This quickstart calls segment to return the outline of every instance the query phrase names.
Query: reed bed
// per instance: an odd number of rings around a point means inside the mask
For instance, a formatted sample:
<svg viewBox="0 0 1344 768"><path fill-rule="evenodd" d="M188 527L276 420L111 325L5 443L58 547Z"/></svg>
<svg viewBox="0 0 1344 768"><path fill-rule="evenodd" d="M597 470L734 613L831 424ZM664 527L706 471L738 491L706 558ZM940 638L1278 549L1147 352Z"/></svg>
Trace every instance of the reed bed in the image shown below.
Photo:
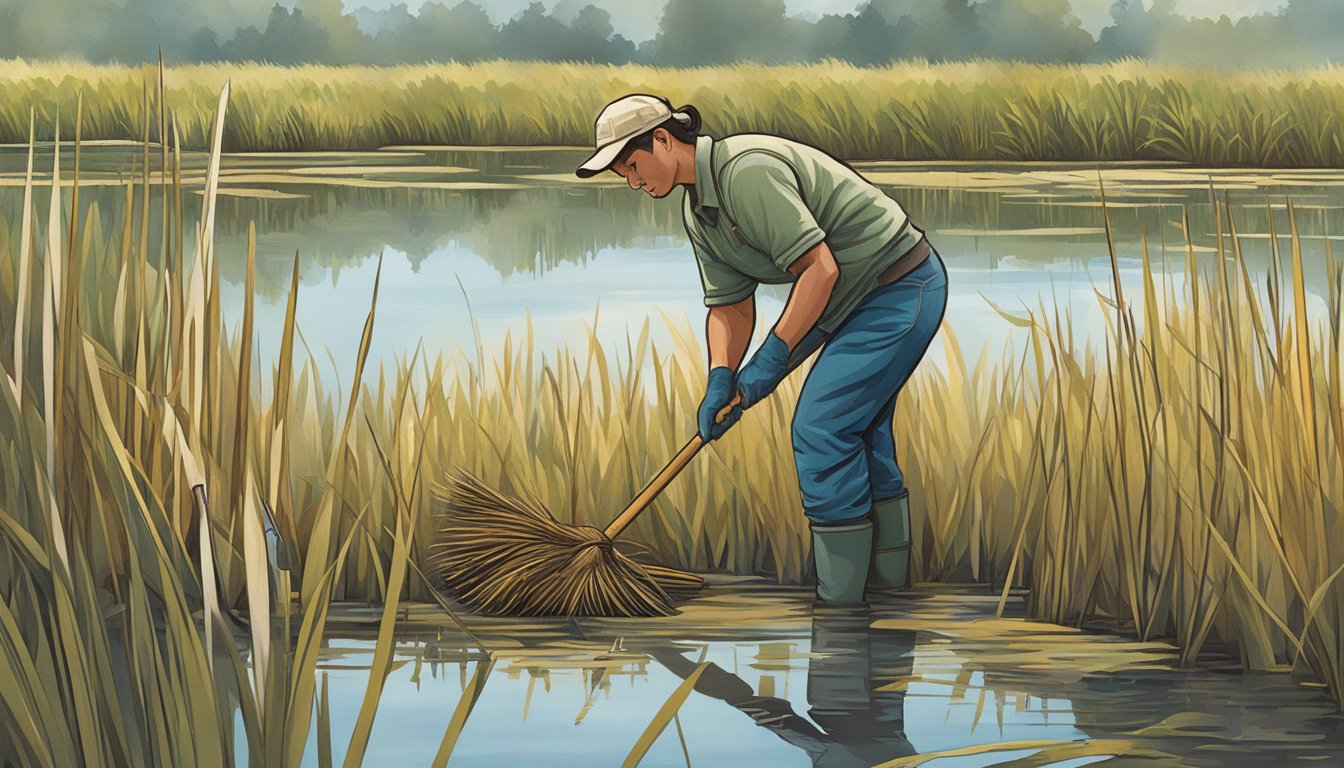
<svg viewBox="0 0 1344 768"><path fill-rule="evenodd" d="M376 576L384 609L366 695L350 737L346 765L358 765L364 754L392 654L393 626L403 582L417 571L409 562L412 524L403 506L378 507L376 529L362 504L336 529L336 478L346 466L342 450L311 478L311 514L305 521L306 569L292 594L288 572L272 573L263 521L268 509L292 537L290 474L307 469L306 454L289 463L287 444L315 441L320 433L301 434L318 404L283 397L256 403L251 350L255 249L249 242L245 318L231 341L220 321L218 263L213 252L214 209L229 85L225 84L217 101L199 228L190 254L181 234L150 239L150 216L182 224L180 151L151 179L147 137L141 178L127 184L124 227L104 229L96 203L79 218L78 187L81 109L76 109L74 185L62 195L60 127L54 126L50 205L40 216L34 201L34 142L29 144L24 200L16 232L4 232L0 284L5 320L0 408L0 678L0 740L5 764L41 766L110 765L300 765L314 711L317 660L329 606L351 551L387 540L386 570ZM304 389L308 367L292 382L293 304L281 364L274 372L276 392ZM374 481L392 501L410 491L389 473ZM356 422L349 414L314 426L345 436ZM329 708L319 709L319 732L330 734ZM151 203L150 184L164 191Z"/></svg>
<svg viewBox="0 0 1344 768"><path fill-rule="evenodd" d="M368 360L379 291L375 280L354 377L335 388L325 383L293 317L300 295L295 258L278 358L266 368L254 361L255 253L248 247L243 317L232 328L223 323L212 233L223 102L217 102L198 236L150 238L152 219L181 228L183 185L175 183L178 155L125 184L127 211L119 227L106 226L96 205L77 217L77 183L39 216L30 179L20 220L0 226L0 455L0 680L3 736L25 764L214 764L236 758L231 723L239 711L253 764L298 764L313 712L316 655L330 599L357 599L386 605L368 688L348 752L356 762L367 746L390 657L397 602L436 597L422 570L439 526L431 485L456 469L540 502L567 524L604 524L689 436L702 387L703 353L689 323L650 318L620 349L605 348L593 333L557 350L537 350L528 325L496 350L466 339L464 355L430 358L415 349L375 367ZM1344 698L1344 529L1344 353L1341 349L1344 274L1332 251L1305 254L1289 207L1289 246L1267 275L1250 275L1234 233L1245 224L1223 205L1214 252L1143 253L1143 295L1122 295L1114 249L1114 283L1097 295L1111 322L1104 344L1078 349L1067 317L1048 306L1002 312L1029 337L1020 354L996 360L985 349L967 356L946 327L947 370L921 369L897 409L898 446L912 490L918 578L1030 586L1035 616L1069 624L1103 619L1144 637L1173 637L1190 660L1210 643L1235 647L1248 667L1296 670ZM809 580L809 556L787 435L801 373L702 455L629 531L630 553L684 569L762 573L789 583ZM265 567L264 509L296 548L295 584L272 584ZM1326 261L1325 309L1307 300L1303 261ZM169 111L147 110L158 125L140 127L142 153L165 152L146 137L177 134ZM662 348L650 338L654 321L667 324L674 344ZM1153 260L1184 257L1184 276L1153 267ZM234 608L253 617L247 633L227 626ZM74 153L87 120L76 112Z"/></svg>
<svg viewBox="0 0 1344 768"><path fill-rule="evenodd" d="M233 120L224 129L228 150L355 150L391 145L589 145L593 117L607 101L627 92L652 92L702 107L711 134L764 131L804 140L846 159L1096 161L1143 160L1272 167L1336 167L1344 163L1344 67L1228 72L1153 65L1131 60L1101 65L1036 65L991 61L939 64L915 61L868 69L837 62L787 66L742 66L688 69L516 62L379 67L277 66L262 64L180 66L166 72L167 98L188 146L205 146L214 95L226 78L237 86ZM46 120L85 93L87 138L139 140L146 104L144 83L155 78L151 68L14 60L0 63L0 142L24 142L30 105Z"/></svg>
<svg viewBox="0 0 1344 768"><path fill-rule="evenodd" d="M1096 297L1108 314L1108 334L1101 348L1076 348L1067 317L1047 305L1003 316L1029 331L1028 344L1018 357L995 362L982 352L973 370L954 363L947 376L924 376L906 399L904 453L918 462L917 506L924 518L921 562L926 578L965 578L1031 586L1031 613L1049 621L1081 624L1098 618L1120 624L1143 638L1174 638L1189 662L1210 642L1236 649L1247 667L1295 670L1325 684L1338 704L1344 689L1340 675L1344 556L1344 439L1341 340L1344 276L1327 240L1323 307L1309 305L1294 208L1288 203L1290 246L1285 254L1275 245L1271 270L1254 280L1240 250L1233 208L1215 200L1219 223L1213 254L1198 254L1187 235L1183 271L1158 270L1144 242L1142 295L1129 297L1120 291L1117 258L1112 245L1113 286Z"/></svg>

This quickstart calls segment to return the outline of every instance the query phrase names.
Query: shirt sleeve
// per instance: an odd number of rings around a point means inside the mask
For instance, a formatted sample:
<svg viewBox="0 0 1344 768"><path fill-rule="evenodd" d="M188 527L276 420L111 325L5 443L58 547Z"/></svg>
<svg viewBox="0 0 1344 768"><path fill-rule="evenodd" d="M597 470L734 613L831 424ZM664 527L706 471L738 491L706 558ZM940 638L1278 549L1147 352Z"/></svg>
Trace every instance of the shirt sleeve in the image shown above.
<svg viewBox="0 0 1344 768"><path fill-rule="evenodd" d="M725 184L728 209L746 241L755 248L765 250L778 267L785 270L799 257L824 240L826 234L804 201L793 169L777 156L760 152L751 152L735 160Z"/></svg>
<svg viewBox="0 0 1344 768"><path fill-rule="evenodd" d="M730 267L714 256L708 244L695 227L687 225L686 229L699 267L704 294L704 304L708 307L722 306L736 303L753 294L758 284L755 280Z"/></svg>

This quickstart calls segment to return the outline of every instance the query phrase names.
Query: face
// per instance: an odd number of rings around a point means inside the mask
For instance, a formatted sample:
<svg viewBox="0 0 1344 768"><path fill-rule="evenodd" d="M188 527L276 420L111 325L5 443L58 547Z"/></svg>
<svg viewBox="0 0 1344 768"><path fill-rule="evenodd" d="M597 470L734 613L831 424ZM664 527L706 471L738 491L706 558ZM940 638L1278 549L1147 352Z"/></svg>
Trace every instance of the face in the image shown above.
<svg viewBox="0 0 1344 768"><path fill-rule="evenodd" d="M626 157L613 163L611 170L626 180L632 190L642 189L653 198L661 198L670 193L675 185L676 168L669 143L673 139L664 131L660 129L654 132L654 140L650 150L636 149Z"/></svg>

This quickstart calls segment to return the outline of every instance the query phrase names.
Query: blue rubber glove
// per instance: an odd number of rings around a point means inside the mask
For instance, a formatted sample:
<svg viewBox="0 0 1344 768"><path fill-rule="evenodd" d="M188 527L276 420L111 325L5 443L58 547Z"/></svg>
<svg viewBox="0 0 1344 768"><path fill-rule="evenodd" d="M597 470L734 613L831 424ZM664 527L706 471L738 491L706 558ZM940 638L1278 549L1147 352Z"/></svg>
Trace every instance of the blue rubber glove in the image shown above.
<svg viewBox="0 0 1344 768"><path fill-rule="evenodd" d="M741 416L743 409L739 406L734 408L720 421L716 423L715 418L719 411L733 399L735 392L733 371L724 365L710 369L705 395L698 412L698 432L704 443L719 439Z"/></svg>
<svg viewBox="0 0 1344 768"><path fill-rule="evenodd" d="M746 409L761 401L775 389L787 374L788 366L789 350L785 342L772 331L745 366L740 371L737 378L737 387L742 396L741 408Z"/></svg>

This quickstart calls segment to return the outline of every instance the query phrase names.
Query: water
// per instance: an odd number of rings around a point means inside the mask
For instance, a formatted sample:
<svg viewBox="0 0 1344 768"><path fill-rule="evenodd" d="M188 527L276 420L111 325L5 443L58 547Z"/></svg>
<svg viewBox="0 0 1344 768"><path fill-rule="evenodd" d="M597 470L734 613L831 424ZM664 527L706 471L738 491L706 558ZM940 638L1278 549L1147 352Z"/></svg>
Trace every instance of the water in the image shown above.
<svg viewBox="0 0 1344 768"><path fill-rule="evenodd" d="M1240 674L1233 663L1212 659L1193 669L1178 669L1173 647L1023 621L1021 595L1009 597L1004 618L994 618L998 596L977 588L934 587L874 601L870 612L815 609L807 591L725 577L682 606L682 615L659 619L467 620L491 654L471 648L433 606L415 606L403 623L396 668L384 689L366 760L371 765L428 765L440 747L447 725L469 689L479 692L452 750L451 766L612 766L621 764L655 715L702 658L710 664L640 765L693 766L873 766L904 756L981 746L992 751L939 759L933 766L989 766L1071 744L1082 753L1053 752L1052 766L1078 766L1117 755L1116 764L1204 766L1337 765L1344 761L1344 721L1319 691L1294 685L1286 675ZM339 763L364 690L373 642L355 637L331 639L319 668L331 687L333 756ZM308 764L316 764L316 743L310 743Z"/></svg>
<svg viewBox="0 0 1344 768"><path fill-rule="evenodd" d="M391 149L379 152L226 156L216 230L227 321L236 324L241 313L247 227L256 223L258 250L257 350L264 360L276 355L292 259L300 258L299 326L325 365L328 349L343 379L355 356L380 255L382 282L374 341L375 360L412 352L420 343L430 353L475 352L476 333L488 355L507 334L522 335L530 318L539 350L584 339L591 327L603 343L618 348L650 318L655 340L667 340L662 317L699 329L704 314L697 271L681 228L679 200L650 200L613 177L581 182L569 173L585 154L576 150ZM1182 285L1186 256L1181 218L1186 210L1201 265L1211 267L1216 228L1210 198L1226 196L1253 275L1269 269L1269 215L1280 233L1286 266L1289 230L1285 199L1292 196L1303 241L1312 312L1324 311L1324 251L1344 234L1344 172L1300 170L1277 172L1130 165L1098 170L1059 164L1045 166L869 163L857 167L904 205L947 262L951 281L947 321L968 355L1013 348L1026 334L1003 320L988 302L1019 314L1041 301L1070 314L1081 344L1101 337L1106 326L1095 289L1110 296L1111 269L1099 196L1104 183L1122 283L1130 298L1141 296L1140 241L1146 237L1155 268ZM86 148L82 170L85 185L134 175L133 150L117 146ZM23 149L0 149L0 212L13 222L21 199ZM125 192L116 186L86 186L81 195L83 208L96 201L107 233L120 232ZM779 286L758 292L759 329L769 328L788 293ZM185 157L187 183L198 191L204 158L192 153ZM158 243L157 202L152 202L151 243ZM942 344L933 345L930 364L942 364ZM199 194L187 194L187 213L198 210ZM48 151L38 157L37 168L50 168Z"/></svg>

